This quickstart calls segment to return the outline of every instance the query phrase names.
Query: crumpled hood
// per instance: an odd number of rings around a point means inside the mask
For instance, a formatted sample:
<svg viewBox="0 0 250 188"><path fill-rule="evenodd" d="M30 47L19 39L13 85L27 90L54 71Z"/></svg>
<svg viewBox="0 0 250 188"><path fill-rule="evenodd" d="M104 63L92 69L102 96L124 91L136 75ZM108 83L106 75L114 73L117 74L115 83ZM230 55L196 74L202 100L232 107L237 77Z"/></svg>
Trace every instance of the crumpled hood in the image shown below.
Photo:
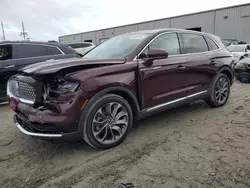
<svg viewBox="0 0 250 188"><path fill-rule="evenodd" d="M85 65L94 65L94 64L98 65L103 65L108 64L106 65L115 64L121 64L125 63L126 59L93 59L75 58L71 58L69 59L49 60L42 62L33 64L25 67L18 71L22 72L35 75L48 74L55 73L63 69L65 69L78 66L81 67Z"/></svg>

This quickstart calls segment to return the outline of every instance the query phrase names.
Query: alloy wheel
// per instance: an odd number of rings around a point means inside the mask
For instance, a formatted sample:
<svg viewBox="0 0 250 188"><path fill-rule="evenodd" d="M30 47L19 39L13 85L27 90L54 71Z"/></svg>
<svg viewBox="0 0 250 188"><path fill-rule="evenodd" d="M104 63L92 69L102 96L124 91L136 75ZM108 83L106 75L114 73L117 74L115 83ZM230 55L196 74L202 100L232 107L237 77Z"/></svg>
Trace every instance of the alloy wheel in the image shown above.
<svg viewBox="0 0 250 188"><path fill-rule="evenodd" d="M120 140L120 139L125 133L128 128L129 121L128 118L129 118L127 110L123 105L117 102L110 102L101 107L95 114L92 123L92 132L95 138L99 143L104 144L111 144L116 142Z"/></svg>
<svg viewBox="0 0 250 188"><path fill-rule="evenodd" d="M216 84L215 91L215 98L218 103L221 104L225 103L228 97L229 93L229 82L225 77L221 77L217 82Z"/></svg>

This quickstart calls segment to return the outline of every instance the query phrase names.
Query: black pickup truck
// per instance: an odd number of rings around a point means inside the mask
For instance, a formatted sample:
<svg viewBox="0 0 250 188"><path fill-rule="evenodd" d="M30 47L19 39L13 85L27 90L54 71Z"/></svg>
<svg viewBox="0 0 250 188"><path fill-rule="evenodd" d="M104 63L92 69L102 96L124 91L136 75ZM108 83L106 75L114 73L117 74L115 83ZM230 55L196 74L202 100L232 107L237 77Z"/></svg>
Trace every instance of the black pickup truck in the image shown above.
<svg viewBox="0 0 250 188"><path fill-rule="evenodd" d="M53 59L59 59L79 57L81 56L74 50L67 45L54 42L39 42L9 41L5 41L0 43L0 102L6 100L6 93L7 81L9 77L17 73L17 70L23 67L31 64L48 60Z"/></svg>

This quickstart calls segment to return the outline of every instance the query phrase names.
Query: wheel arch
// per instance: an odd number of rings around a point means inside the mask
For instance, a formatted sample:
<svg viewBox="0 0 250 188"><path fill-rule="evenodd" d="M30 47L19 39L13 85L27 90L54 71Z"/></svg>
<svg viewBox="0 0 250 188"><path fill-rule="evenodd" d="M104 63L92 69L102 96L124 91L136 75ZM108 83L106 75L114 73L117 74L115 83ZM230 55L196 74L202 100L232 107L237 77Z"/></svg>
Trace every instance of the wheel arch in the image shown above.
<svg viewBox="0 0 250 188"><path fill-rule="evenodd" d="M134 119L137 119L138 115L139 115L140 109L139 103L136 96L133 92L126 88L121 86L113 86L108 88L107 88L97 93L92 99L94 100L106 94L115 94L124 98L130 105L132 109L133 113Z"/></svg>
<svg viewBox="0 0 250 188"><path fill-rule="evenodd" d="M230 67L226 66L225 66L221 68L220 67L219 73L223 73L223 74L227 75L230 80L230 84L232 85L233 84L234 76L233 72Z"/></svg>

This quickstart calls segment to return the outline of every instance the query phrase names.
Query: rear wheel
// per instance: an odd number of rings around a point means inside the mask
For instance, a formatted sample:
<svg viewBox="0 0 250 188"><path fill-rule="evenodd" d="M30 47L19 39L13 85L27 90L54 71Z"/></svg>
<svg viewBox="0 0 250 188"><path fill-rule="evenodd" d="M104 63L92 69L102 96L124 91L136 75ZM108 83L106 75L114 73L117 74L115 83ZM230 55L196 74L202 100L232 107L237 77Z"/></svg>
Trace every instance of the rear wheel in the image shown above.
<svg viewBox="0 0 250 188"><path fill-rule="evenodd" d="M108 94L101 97L92 104L91 105L90 109L86 117L81 119L80 123L83 127L83 137L86 142L93 147L96 148L106 149L114 147L121 143L123 141L132 125L133 121L133 117L132 110L128 102L123 98L117 95L112 94Z"/></svg>
<svg viewBox="0 0 250 188"><path fill-rule="evenodd" d="M229 97L230 91L230 81L227 75L222 73L220 73L216 78L214 81L211 94L210 95L208 99L206 100L208 104L212 107L219 107L224 105L227 101Z"/></svg>

